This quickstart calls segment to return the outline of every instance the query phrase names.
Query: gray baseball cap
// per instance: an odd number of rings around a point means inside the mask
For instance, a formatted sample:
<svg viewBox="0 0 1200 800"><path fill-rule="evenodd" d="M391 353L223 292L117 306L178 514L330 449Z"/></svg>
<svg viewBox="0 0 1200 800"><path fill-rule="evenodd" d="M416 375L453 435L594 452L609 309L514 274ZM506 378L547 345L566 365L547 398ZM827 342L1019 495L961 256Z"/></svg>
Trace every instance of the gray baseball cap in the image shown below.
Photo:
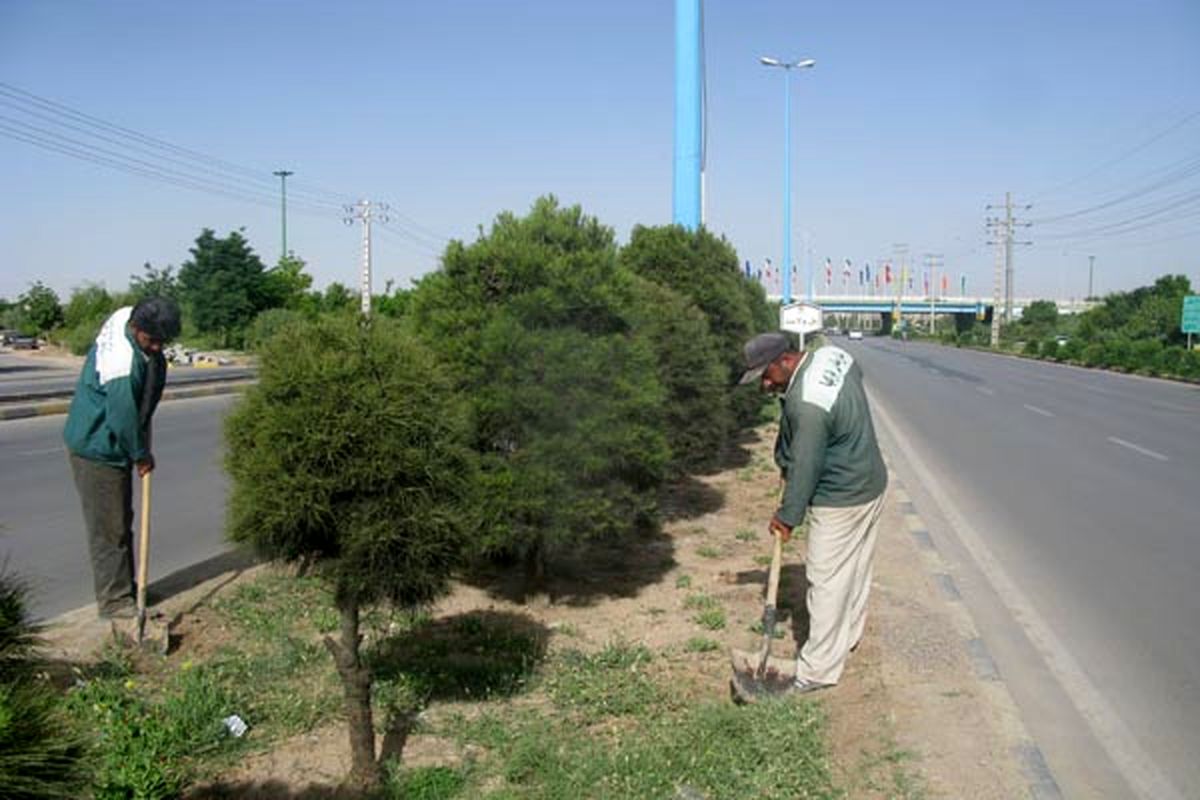
<svg viewBox="0 0 1200 800"><path fill-rule="evenodd" d="M788 337L784 333L773 332L757 335L744 345L743 351L746 370L741 377L738 383L742 385L757 381L770 363L792 348Z"/></svg>

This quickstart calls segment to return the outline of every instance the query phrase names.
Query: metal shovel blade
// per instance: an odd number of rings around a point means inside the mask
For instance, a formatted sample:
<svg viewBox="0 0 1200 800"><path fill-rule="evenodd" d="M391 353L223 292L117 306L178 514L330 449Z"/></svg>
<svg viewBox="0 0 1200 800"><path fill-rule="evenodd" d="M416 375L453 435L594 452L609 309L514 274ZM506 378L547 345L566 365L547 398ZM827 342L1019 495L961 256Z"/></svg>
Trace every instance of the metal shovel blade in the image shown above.
<svg viewBox="0 0 1200 800"><path fill-rule="evenodd" d="M750 652L734 649L731 653L733 672L730 683L732 695L735 702L748 704L767 698L783 696L789 691L795 680L795 664L794 660L766 655L762 651Z"/></svg>

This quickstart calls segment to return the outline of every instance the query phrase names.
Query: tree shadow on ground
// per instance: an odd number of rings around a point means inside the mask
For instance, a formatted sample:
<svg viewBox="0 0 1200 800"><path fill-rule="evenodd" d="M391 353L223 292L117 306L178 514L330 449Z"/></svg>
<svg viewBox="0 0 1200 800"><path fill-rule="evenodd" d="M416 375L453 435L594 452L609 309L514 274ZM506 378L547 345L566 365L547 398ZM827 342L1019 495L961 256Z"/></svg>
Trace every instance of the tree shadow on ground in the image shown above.
<svg viewBox="0 0 1200 800"><path fill-rule="evenodd" d="M808 584L805 564L786 564L781 567L779 588L777 595L777 632L781 623L790 623L793 638L798 649L808 639L809 621L806 602ZM762 587L762 599L765 604L766 586L768 575L767 568L737 572L735 576L737 585L755 584Z"/></svg>
<svg viewBox="0 0 1200 800"><path fill-rule="evenodd" d="M543 596L551 603L579 607L589 606L606 599L636 596L644 587L656 583L676 565L674 540L659 529L617 537L584 541L567 551L548 554L544 577L532 580L518 560L479 563L462 576L464 581L499 599L522 604L534 597Z"/></svg>
<svg viewBox="0 0 1200 800"><path fill-rule="evenodd" d="M404 633L377 642L366 651L365 660L375 680L404 682L423 703L431 700L454 701L507 697L523 692L538 665L545 660L550 630L527 615L491 610L477 610L432 620Z"/></svg>
<svg viewBox="0 0 1200 800"><path fill-rule="evenodd" d="M660 500L660 514L664 522L672 522L693 519L719 511L725 504L725 492L707 484L693 476L689 475L674 482L666 488Z"/></svg>

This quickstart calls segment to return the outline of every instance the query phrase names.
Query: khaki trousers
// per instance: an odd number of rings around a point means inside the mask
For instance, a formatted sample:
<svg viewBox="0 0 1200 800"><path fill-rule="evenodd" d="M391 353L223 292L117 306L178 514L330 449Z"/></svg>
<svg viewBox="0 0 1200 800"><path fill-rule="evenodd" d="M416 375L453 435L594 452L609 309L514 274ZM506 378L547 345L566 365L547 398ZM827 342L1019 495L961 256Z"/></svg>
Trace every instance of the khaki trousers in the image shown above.
<svg viewBox="0 0 1200 800"><path fill-rule="evenodd" d="M850 649L857 644L863 633L872 574L873 554L886 491L876 499L863 505L847 507L811 507L807 543L806 572L808 584L806 601L809 618L808 637L797 658L797 677L806 681L835 685L840 678Z"/></svg>

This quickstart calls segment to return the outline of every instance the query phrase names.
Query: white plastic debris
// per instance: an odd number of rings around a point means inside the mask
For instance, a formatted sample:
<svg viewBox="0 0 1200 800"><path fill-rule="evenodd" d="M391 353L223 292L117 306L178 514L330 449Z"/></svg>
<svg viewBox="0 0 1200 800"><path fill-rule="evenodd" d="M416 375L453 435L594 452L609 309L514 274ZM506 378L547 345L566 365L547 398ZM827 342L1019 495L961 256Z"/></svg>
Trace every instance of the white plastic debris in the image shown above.
<svg viewBox="0 0 1200 800"><path fill-rule="evenodd" d="M248 729L246 722L239 716L235 714L222 719L222 722L230 733L236 738L242 737Z"/></svg>

